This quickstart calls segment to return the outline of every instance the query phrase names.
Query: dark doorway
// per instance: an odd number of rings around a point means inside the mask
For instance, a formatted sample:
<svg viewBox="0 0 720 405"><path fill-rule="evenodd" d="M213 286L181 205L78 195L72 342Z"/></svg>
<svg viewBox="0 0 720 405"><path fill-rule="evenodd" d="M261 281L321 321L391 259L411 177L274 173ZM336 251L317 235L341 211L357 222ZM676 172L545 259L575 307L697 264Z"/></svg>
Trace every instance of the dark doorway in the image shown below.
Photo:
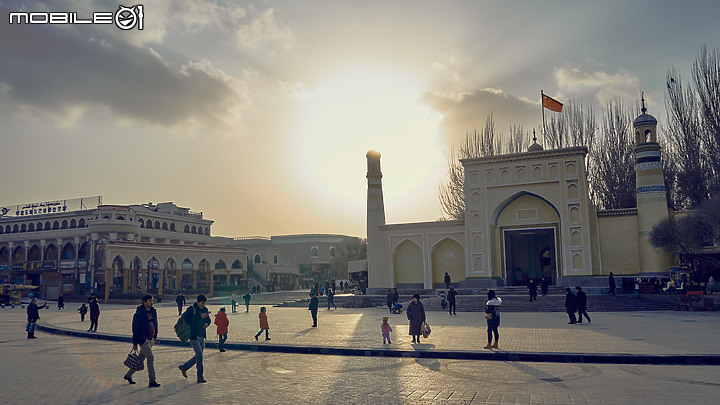
<svg viewBox="0 0 720 405"><path fill-rule="evenodd" d="M555 230L551 228L511 230L504 232L506 276L508 285L526 285L531 278L539 285L540 279L544 276L551 279L551 284L555 284L556 270Z"/></svg>

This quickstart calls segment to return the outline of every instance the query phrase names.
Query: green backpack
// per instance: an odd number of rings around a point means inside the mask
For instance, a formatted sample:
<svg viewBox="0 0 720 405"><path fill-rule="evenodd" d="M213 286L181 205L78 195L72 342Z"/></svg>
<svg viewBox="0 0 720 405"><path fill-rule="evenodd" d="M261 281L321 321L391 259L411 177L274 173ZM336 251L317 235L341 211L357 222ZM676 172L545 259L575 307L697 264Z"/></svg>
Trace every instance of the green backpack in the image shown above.
<svg viewBox="0 0 720 405"><path fill-rule="evenodd" d="M174 326L174 329L177 336L181 342L186 342L190 339L191 333L191 326L184 319L184 313L182 317L181 315ZM187 311L193 311L194 316L194 309L191 305Z"/></svg>

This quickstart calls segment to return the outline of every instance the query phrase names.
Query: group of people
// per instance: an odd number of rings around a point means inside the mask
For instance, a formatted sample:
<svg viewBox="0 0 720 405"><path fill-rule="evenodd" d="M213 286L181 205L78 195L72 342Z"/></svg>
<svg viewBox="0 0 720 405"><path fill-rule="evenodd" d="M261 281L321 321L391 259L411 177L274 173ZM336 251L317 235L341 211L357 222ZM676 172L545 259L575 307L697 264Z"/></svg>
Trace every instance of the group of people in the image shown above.
<svg viewBox="0 0 720 405"><path fill-rule="evenodd" d="M199 293L195 302L183 312L180 302L185 303L184 297L177 300L180 311L180 316L190 329L189 341L194 355L178 367L183 377L188 378L188 372L192 367L196 368L196 383L205 383L203 362L207 328L213 323L217 326L216 332L218 337L218 348L219 352L227 351L224 346L228 338L230 320L227 316L225 307L221 307L214 317L214 322L211 322L209 309L207 307L207 297ZM147 364L149 387L158 387L161 385L157 382L154 364L154 356L152 349L157 339L158 331L158 318L156 310L153 306L154 301L153 296L148 294L143 297L141 305L137 307L132 320L132 337L133 349L138 355L141 361ZM265 331L265 340L272 340L269 336L269 325L265 306L261 307L258 315L260 330L254 337L257 341L260 335ZM136 383L132 378L136 370L129 368L123 378L130 384Z"/></svg>
<svg viewBox="0 0 720 405"><path fill-rule="evenodd" d="M538 285L533 279L529 279L527 283L527 287L529 294L530 301L536 301L538 295L537 291ZM549 291L549 287L551 283L551 278L543 276L539 282L540 289L543 296L547 296Z"/></svg>
<svg viewBox="0 0 720 405"><path fill-rule="evenodd" d="M238 296L238 292L233 292L231 296L232 313L237 313L237 309L236 311L238 300L239 302ZM249 312L249 307L252 297L249 291L241 297L243 299L246 307L246 313Z"/></svg>
<svg viewBox="0 0 720 405"><path fill-rule="evenodd" d="M587 313L587 297L586 293L582 291L582 287L575 286L576 293L572 292L571 288L567 287L565 289L565 307L569 317L569 324L582 323L583 317L584 316L589 324L591 320ZM575 314L577 311L577 319Z"/></svg>

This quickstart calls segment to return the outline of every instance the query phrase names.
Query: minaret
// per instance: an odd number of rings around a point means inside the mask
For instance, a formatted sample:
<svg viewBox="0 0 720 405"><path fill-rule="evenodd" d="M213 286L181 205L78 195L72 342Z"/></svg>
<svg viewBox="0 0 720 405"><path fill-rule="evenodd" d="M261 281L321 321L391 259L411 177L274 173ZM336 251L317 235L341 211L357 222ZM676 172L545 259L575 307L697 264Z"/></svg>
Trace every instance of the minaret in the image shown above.
<svg viewBox="0 0 720 405"><path fill-rule="evenodd" d="M649 242L649 234L655 224L668 217L667 195L664 180L661 158L661 148L657 140L657 120L653 116L646 113L644 96L642 102L642 114L634 120L636 165L636 185L639 261L640 266L638 273L664 272L670 264L668 255L654 248Z"/></svg>
<svg viewBox="0 0 720 405"><path fill-rule="evenodd" d="M388 258L385 256L386 244L383 240L383 236L377 227L385 225L385 217L382 184L382 174L380 166L380 162L381 154L376 151L370 151L366 154L367 162L367 233L368 283L370 288L386 288L391 286L391 282L388 270L389 268Z"/></svg>

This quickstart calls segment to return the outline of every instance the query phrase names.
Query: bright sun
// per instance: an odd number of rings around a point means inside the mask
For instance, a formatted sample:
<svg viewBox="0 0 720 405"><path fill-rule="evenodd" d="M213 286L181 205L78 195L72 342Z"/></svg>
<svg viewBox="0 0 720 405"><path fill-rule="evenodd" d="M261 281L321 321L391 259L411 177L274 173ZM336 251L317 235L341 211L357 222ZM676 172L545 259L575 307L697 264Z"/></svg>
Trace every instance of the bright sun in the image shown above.
<svg viewBox="0 0 720 405"><path fill-rule="evenodd" d="M433 194L437 192L438 166L445 167L439 144L438 129L442 116L418 100L424 89L409 76L386 68L374 67L362 67L342 72L330 77L315 89L299 96L301 114L295 127L294 146L296 171L312 190L321 187L328 193L323 197L356 209L358 196L364 200L364 161L367 150L379 150L383 156L383 172L394 172L397 183L387 189L400 196L400 200L427 197L428 182Z"/></svg>

